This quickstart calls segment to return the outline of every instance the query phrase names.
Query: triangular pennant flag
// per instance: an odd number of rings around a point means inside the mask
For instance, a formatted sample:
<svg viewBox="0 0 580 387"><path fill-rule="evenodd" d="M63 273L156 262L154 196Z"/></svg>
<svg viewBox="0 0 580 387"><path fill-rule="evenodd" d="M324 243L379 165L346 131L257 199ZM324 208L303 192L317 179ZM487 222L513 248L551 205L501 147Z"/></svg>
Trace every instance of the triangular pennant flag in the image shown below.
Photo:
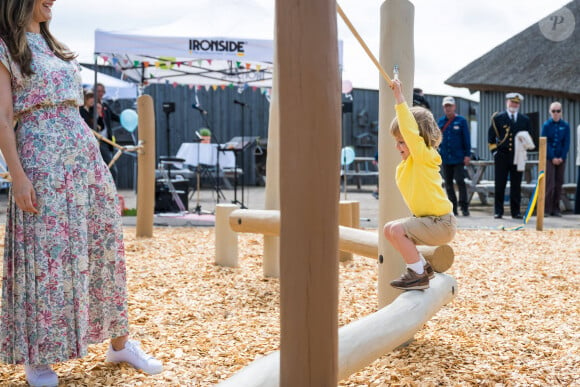
<svg viewBox="0 0 580 387"><path fill-rule="evenodd" d="M136 59L133 63L134 68L135 67L139 67L140 66L140 62L137 60Z"/></svg>
<svg viewBox="0 0 580 387"><path fill-rule="evenodd" d="M246 63L245 67L249 70L251 67L251 63Z"/></svg>
<svg viewBox="0 0 580 387"><path fill-rule="evenodd" d="M217 90L218 85L217 87L217 85L212 85L212 88L214 91Z"/></svg>
<svg viewBox="0 0 580 387"><path fill-rule="evenodd" d="M173 82L173 84L172 84L175 89L178 85L178 83L177 82Z"/></svg>
<svg viewBox="0 0 580 387"><path fill-rule="evenodd" d="M194 88L195 86L196 85L191 85L190 83L189 88L190 90Z"/></svg>
<svg viewBox="0 0 580 387"><path fill-rule="evenodd" d="M234 86L233 82L232 84L231 82L229 85L229 88L233 88Z"/></svg>
<svg viewBox="0 0 580 387"><path fill-rule="evenodd" d="M212 60L211 59L207 59L208 64L211 65L212 64Z"/></svg>
<svg viewBox="0 0 580 387"><path fill-rule="evenodd" d="M209 85L205 85L205 90L208 91L209 91L209 90L211 86Z"/></svg>
<svg viewBox="0 0 580 387"><path fill-rule="evenodd" d="M258 71L262 70L261 69L261 65L260 64L256 65L257 72Z"/></svg>
<svg viewBox="0 0 580 387"><path fill-rule="evenodd" d="M237 68L241 68L241 62L238 62L237 60L236 65Z"/></svg>
<svg viewBox="0 0 580 387"><path fill-rule="evenodd" d="M257 87L256 86L252 86L252 90L255 91L257 90Z"/></svg>
<svg viewBox="0 0 580 387"><path fill-rule="evenodd" d="M223 90L225 90L226 86L227 85L223 85L223 84L219 87Z"/></svg>
<svg viewBox="0 0 580 387"><path fill-rule="evenodd" d="M144 61L143 64L144 68L148 68L150 64L148 61Z"/></svg>

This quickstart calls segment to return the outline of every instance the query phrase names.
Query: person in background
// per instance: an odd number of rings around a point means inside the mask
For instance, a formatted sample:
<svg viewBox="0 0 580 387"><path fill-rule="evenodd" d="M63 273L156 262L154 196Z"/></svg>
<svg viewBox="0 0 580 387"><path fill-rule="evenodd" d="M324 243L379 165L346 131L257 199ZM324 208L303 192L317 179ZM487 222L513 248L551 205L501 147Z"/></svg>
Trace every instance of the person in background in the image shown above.
<svg viewBox="0 0 580 387"><path fill-rule="evenodd" d="M418 251L416 245L428 245L435 246L451 242L456 232L456 219L452 212L452 205L443 190L440 172L441 157L436 148L441 140L441 132L430 111L421 107L409 108L403 96L401 82L394 78L392 85L396 103L396 117L391 124L391 133L396 141L396 147L402 158L396 169L396 184L406 204L413 216L388 222L383 229L384 236L402 256L407 266L406 272L398 279L391 281L391 286L404 290L414 290L427 289L431 278L435 278L432 267Z"/></svg>
<svg viewBox="0 0 580 387"><path fill-rule="evenodd" d="M431 110L430 106L427 100L425 99L423 90L420 88L414 88L413 91L413 101L412 105L414 106L418 106L423 107L429 110Z"/></svg>
<svg viewBox="0 0 580 387"><path fill-rule="evenodd" d="M549 113L552 117L544 122L542 127L541 136L546 138L546 155L547 159L546 166L546 174L545 213L557 217L561 216L559 205L564 181L565 164L570 145L570 125L566 121L562 119L562 107L560 102L556 101L550 105Z"/></svg>
<svg viewBox="0 0 580 387"><path fill-rule="evenodd" d="M85 121L90 128L93 128L94 116L93 112L94 106L94 94L91 92L85 92L84 95L84 104L79 109L81 116ZM98 131L102 130L104 124L101 112L102 108L99 103L97 106L97 126L96 130Z"/></svg>
<svg viewBox="0 0 580 387"><path fill-rule="evenodd" d="M459 189L459 205L463 216L469 216L467 189L464 177L464 167L470 163L471 148L469 127L467 121L463 116L456 114L456 103L453 97L449 96L442 99L442 104L445 115L438 119L438 125L441 130L443 138L439 148L439 152L442 158L442 169L447 195L453 206L454 215L458 216L458 202L454 186L454 179Z"/></svg>
<svg viewBox="0 0 580 387"><path fill-rule="evenodd" d="M79 114L79 105L83 103L80 70L74 54L51 35L49 28L54 0L1 0L0 5L0 147L11 174L12 184L9 194L3 257L2 296L0 319L0 362L24 365L25 376L30 386L58 386L58 376L52 368L53 364L86 356L89 345L111 339L106 358L109 362L126 362L150 375L162 372L162 364L142 350L138 342L129 339L128 307L122 223L118 212L116 189L108 169L99 153L97 140ZM14 121L19 124L14 131Z"/></svg>
<svg viewBox="0 0 580 387"><path fill-rule="evenodd" d="M576 138L577 142L576 149L576 155L577 177L577 185L575 195L575 202L574 213L576 214L580 214L580 125L578 125L577 129Z"/></svg>
<svg viewBox="0 0 580 387"><path fill-rule="evenodd" d="M112 121L120 122L120 117L112 111L109 105L105 102L104 97L106 93L106 87L101 83L97 83L96 87L97 103L101 105L102 109L99 115L102 118L103 126L99 132L103 136L109 140L114 142L114 139L112 127ZM100 151L104 161L108 165L114 156L114 147L103 141L99 141ZM118 176L116 164L113 164L110 169L114 181L117 183L117 176Z"/></svg>
<svg viewBox="0 0 580 387"><path fill-rule="evenodd" d="M488 131L488 146L494 160L495 189L494 190L494 218L499 219L503 218L505 190L507 185L508 177L510 182L510 207L512 219L522 219L521 208L521 184L523 172L518 171L516 163L514 165L515 140L516 134L521 131L531 132L531 121L526 115L519 113L520 105L523 100L523 96L518 93L508 93L506 96L506 110L500 113L494 113L491 118L491 124Z"/></svg>

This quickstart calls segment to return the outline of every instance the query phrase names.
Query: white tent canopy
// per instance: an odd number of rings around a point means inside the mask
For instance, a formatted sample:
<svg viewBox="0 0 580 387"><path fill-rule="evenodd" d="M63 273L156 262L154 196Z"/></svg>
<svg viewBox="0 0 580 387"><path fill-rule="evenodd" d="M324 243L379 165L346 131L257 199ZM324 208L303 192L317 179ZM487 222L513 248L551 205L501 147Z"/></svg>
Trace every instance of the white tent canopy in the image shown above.
<svg viewBox="0 0 580 387"><path fill-rule="evenodd" d="M143 84L150 83L170 83L196 85L223 85L271 87L274 56L274 40L225 37L166 36L161 34L163 29L158 28L150 31L141 31L129 33L95 30L95 53L102 59L122 71L127 76ZM342 64L342 42L339 42L339 59Z"/></svg>
<svg viewBox="0 0 580 387"><path fill-rule="evenodd" d="M95 53L103 59L123 71L125 75L142 83L170 83L208 85L234 84L238 86L247 85L263 87L271 85L273 54L273 40L242 39L219 37L180 37L119 33L95 30Z"/></svg>
<svg viewBox="0 0 580 387"><path fill-rule="evenodd" d="M136 98L138 95L138 89L136 84L128 82L122 80L102 73L97 73L97 83L101 83L104 85L106 90L105 99L113 99L113 100L125 98ZM87 67L81 66L81 75L83 88L88 89L93 89L95 81L95 72Z"/></svg>

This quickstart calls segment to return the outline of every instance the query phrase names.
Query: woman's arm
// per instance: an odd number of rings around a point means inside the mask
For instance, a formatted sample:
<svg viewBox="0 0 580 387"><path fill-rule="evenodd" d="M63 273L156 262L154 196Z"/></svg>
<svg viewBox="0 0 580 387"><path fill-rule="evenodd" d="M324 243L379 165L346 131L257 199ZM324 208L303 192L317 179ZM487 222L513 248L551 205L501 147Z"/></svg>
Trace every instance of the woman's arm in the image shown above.
<svg viewBox="0 0 580 387"><path fill-rule="evenodd" d="M11 80L9 72L4 65L0 64L0 149L2 152L12 179L12 193L16 204L21 210L29 212L38 213L36 207L36 195L32 184L25 173L17 153L16 143L16 139L14 131Z"/></svg>

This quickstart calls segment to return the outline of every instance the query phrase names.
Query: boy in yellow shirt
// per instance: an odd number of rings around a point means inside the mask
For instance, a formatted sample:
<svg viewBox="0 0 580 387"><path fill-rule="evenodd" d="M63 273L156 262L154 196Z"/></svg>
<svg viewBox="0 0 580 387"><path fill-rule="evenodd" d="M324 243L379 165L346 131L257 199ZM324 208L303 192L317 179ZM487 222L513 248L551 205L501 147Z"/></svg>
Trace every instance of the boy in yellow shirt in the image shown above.
<svg viewBox="0 0 580 387"><path fill-rule="evenodd" d="M418 251L415 245L440 245L452 241L456 231L456 219L452 212L452 205L442 187L442 179L440 173L441 157L437 150L442 138L441 132L432 114L426 109L419 107L409 108L403 96L401 82L396 78L391 85L396 101L396 117L391 124L391 134L395 137L396 147L402 158L396 169L396 184L406 204L413 216L388 222L384 227L383 232L385 236L406 262L407 270L400 278L391 282L391 286L405 290L428 289L430 279L434 277L434 272L430 265Z"/></svg>

